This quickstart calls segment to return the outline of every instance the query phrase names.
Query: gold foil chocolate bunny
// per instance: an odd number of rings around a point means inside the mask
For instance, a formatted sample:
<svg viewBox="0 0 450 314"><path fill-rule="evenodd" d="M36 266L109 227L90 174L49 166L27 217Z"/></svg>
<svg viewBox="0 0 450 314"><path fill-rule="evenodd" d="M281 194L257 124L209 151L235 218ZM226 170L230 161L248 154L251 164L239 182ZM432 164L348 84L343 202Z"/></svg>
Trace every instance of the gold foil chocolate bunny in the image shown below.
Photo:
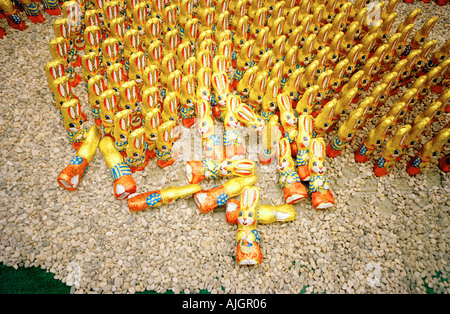
<svg viewBox="0 0 450 314"><path fill-rule="evenodd" d="M329 181L326 174L325 157L325 143L323 138L315 138L311 140L309 152L309 170L310 174L309 187L309 193L311 194L312 206L316 209L325 209L334 206L334 197L329 186Z"/></svg>
<svg viewBox="0 0 450 314"><path fill-rule="evenodd" d="M260 192L258 188L254 186L244 188L241 195L240 208L238 219L238 230L236 236L236 261L238 265L256 265L262 263L263 256L259 244L260 240L257 228L258 220L258 210Z"/></svg>

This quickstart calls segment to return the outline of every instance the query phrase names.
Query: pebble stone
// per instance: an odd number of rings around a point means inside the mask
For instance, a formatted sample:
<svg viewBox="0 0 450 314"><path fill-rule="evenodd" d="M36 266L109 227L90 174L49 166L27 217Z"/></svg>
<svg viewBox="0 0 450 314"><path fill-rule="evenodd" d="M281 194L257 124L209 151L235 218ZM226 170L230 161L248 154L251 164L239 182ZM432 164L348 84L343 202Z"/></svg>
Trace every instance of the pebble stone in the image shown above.
<svg viewBox="0 0 450 314"><path fill-rule="evenodd" d="M328 173L336 200L336 206L326 211L315 210L308 200L297 204L297 220L284 224L259 225L264 261L257 267L238 267L234 261L236 226L226 224L224 207L202 215L191 198L146 211L130 214L125 201L114 200L109 171L99 151L76 191L69 192L59 187L55 178L74 155L50 96L43 66L51 59L47 43L53 38L52 23L57 18L44 13L45 23L33 24L25 18L27 29L22 32L10 29L3 18L0 25L8 31L6 37L0 40L0 86L0 244L0 263L16 268L36 266L53 273L55 277L71 287L71 293L133 293L142 291L198 293L203 290L213 293L399 293L424 294L429 288L435 293L449 294L449 215L450 175L440 171L434 162L423 174L411 178L405 171L406 157L398 162L391 175L379 179L372 173L373 161L357 165L353 159L353 152L377 121L377 117L368 122L341 156L327 159ZM139 192L158 189L164 186L185 184L184 155L173 166L161 170L153 161L140 173L134 175ZM399 3L397 20L402 20L413 8L421 8L422 12L416 22L416 30L431 16L438 16L439 20L429 37L442 44L447 38L449 11L434 4L416 1L412 4ZM261 188L261 204L279 204L283 202L275 165L258 166L259 181L255 184ZM423 135L419 142L423 144L450 119L448 113ZM436 96L430 95L406 117L408 122ZM81 98L84 112L89 112L87 100L81 85L73 91ZM223 181L201 182L206 189ZM183 128L182 141L191 137L189 130ZM397 99L393 97L386 102L387 107ZM408 156L417 151L416 145Z"/></svg>

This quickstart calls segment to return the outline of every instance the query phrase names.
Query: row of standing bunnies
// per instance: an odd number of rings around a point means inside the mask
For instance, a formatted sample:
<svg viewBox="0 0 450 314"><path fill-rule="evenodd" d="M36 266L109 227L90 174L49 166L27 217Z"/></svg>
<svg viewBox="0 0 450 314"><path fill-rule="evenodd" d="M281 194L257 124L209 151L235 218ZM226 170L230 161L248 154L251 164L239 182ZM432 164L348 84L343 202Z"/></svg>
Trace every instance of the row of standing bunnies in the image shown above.
<svg viewBox="0 0 450 314"><path fill-rule="evenodd" d="M334 199L326 172L326 157L335 158L341 153L368 119L375 117L388 98L396 97L402 85L408 87L367 136L354 155L357 162L367 162L390 134L373 170L378 177L388 174L407 148L413 146L432 122L443 118L449 110L449 41L438 47L437 41L427 39L437 19L433 17L414 33L414 21L421 11L414 9L394 31L392 25L398 14L394 11L398 1L371 3L365 1L347 2L339 0L321 1L245 1L191 1L98 1L87 3L70 0L61 5L63 17L54 22L55 39L50 42L52 60L45 67L54 101L76 155L58 177L58 183L67 190L74 192L99 148L111 173L114 194L117 199L127 199L129 210L134 212L162 205L192 195L200 211L206 213L225 205L227 221L238 224L236 259L239 264L259 264L262 260L257 223L288 222L296 217L295 204L309 197L316 210L334 206ZM160 190L138 193L132 174L143 170L152 158L160 168L170 167L178 159L173 143L181 138L182 127L189 128L195 126L202 138L202 160L186 162L188 185L165 187ZM255 162L246 158L244 141L240 129L243 125L256 133L260 139L259 163L265 165L276 162L285 204L277 206L259 204L259 190L256 186ZM437 157L450 137L450 126L446 126L422 148L408 165L408 172L413 175L422 171L433 157ZM401 125L413 106L431 94L439 96L410 124ZM73 91L78 84L83 84L88 94L89 105L94 122L90 129L86 125L87 117L77 96ZM201 180L227 178L225 182L207 191L200 186ZM216 131L218 121L224 124L223 138L219 139ZM327 145L324 137L336 132ZM448 172L444 161L440 167Z"/></svg>

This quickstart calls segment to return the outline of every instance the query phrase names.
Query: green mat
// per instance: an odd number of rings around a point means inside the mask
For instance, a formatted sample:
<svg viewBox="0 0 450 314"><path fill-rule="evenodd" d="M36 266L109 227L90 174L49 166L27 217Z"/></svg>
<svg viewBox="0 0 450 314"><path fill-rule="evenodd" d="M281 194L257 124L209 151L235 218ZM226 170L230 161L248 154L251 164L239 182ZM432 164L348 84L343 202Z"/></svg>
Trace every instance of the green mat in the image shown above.
<svg viewBox="0 0 450 314"><path fill-rule="evenodd" d="M71 287L54 278L54 274L40 268L34 267L19 267L18 269L0 264L0 294L70 294ZM138 294L160 294L155 291L146 291L135 293ZM199 294L209 294L208 290L201 290ZM173 290L168 290L163 294L174 294Z"/></svg>
<svg viewBox="0 0 450 314"><path fill-rule="evenodd" d="M54 274L39 268L33 267L25 268L20 266L17 270L12 267L10 267L0 264L0 293L3 294L69 294L71 287L66 285L58 280L54 279Z"/></svg>

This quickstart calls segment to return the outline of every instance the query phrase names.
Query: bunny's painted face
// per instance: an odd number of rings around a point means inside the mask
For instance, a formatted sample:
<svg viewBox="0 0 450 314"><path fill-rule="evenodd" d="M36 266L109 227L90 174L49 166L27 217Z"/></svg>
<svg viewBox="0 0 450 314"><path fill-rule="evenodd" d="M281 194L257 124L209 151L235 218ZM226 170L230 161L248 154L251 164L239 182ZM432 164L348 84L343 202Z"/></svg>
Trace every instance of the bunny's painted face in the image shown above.
<svg viewBox="0 0 450 314"><path fill-rule="evenodd" d="M239 214L238 221L242 226L247 227L245 226L250 226L254 224L256 220L255 221L254 213L251 211L240 211Z"/></svg>
<svg viewBox="0 0 450 314"><path fill-rule="evenodd" d="M324 174L326 171L326 167L324 166L320 166L320 164L316 161L314 161L313 164L312 170L320 175Z"/></svg>
<svg viewBox="0 0 450 314"><path fill-rule="evenodd" d="M289 160L285 157L282 158L281 157L278 165L278 167L277 165L278 170L282 172L283 171L288 167L289 167Z"/></svg>

